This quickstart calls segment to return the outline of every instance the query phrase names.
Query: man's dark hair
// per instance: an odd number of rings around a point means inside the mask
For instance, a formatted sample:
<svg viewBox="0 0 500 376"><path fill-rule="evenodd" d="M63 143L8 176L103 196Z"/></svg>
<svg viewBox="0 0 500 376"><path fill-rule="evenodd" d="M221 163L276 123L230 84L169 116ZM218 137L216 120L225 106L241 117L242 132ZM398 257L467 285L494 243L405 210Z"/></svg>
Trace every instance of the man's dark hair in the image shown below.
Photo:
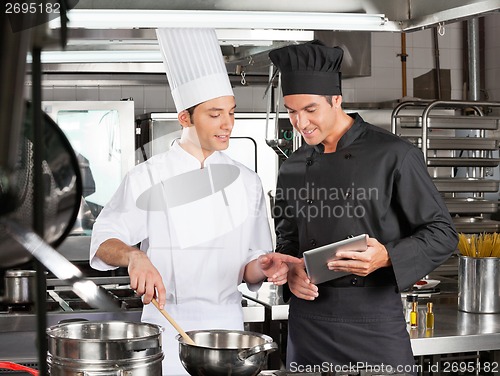
<svg viewBox="0 0 500 376"><path fill-rule="evenodd" d="M188 111L189 115L192 116L194 112L195 108L199 105L194 105L194 106L187 108L186 111Z"/></svg>
<svg viewBox="0 0 500 376"><path fill-rule="evenodd" d="M332 100L333 96L331 95L323 95L323 96L331 107L333 104L333 98Z"/></svg>

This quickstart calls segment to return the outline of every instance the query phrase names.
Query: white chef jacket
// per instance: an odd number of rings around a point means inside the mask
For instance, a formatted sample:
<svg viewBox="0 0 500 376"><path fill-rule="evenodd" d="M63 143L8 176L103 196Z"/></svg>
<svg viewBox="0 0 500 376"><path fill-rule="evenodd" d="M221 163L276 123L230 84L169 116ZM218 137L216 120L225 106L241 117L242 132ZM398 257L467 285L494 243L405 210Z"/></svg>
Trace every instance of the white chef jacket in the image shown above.
<svg viewBox="0 0 500 376"><path fill-rule="evenodd" d="M236 287L241 283L246 263L273 249L264 196L260 179L256 173L221 152L215 152L204 161L204 168L210 172L211 167L226 165L232 171L238 171L236 179L226 179L221 190L220 180L215 182L209 179L213 193L201 198L199 193L189 201L189 194L208 180L185 179L180 175L188 173L192 177L200 167L200 162L175 143L169 151L152 157L147 161L134 167L127 175L110 201L97 218L93 228L90 253L90 265L97 270L115 269L95 256L98 246L109 238L116 238L130 245L141 243L141 249L145 251L162 276L166 289L167 302L165 308L184 330L209 329L243 329L243 318L240 293ZM143 308L142 321L160 325L165 329L162 335L164 352L163 375L178 375L186 373L179 360L178 351L177 333L153 305L149 304ZM182 200L170 200L165 193L173 191L165 188L174 180L177 191L185 184L185 194L181 191ZM254 291L260 288L258 284L248 287Z"/></svg>

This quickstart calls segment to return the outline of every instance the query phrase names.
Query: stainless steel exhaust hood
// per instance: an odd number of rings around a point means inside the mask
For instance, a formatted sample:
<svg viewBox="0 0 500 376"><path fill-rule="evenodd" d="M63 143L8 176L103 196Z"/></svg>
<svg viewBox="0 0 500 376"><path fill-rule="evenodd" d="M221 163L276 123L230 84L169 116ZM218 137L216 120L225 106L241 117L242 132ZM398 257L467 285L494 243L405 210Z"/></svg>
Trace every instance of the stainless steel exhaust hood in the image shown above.
<svg viewBox="0 0 500 376"><path fill-rule="evenodd" d="M223 0L144 0L139 2L131 0L80 0L75 8L69 12L68 45L65 52L45 50L42 56L45 73L75 72L110 73L159 73L164 72L154 30L158 27L212 27L216 29L230 74L267 75L269 63L267 51L283 45L312 39L318 35L333 34L328 40L349 38L355 42L343 44L356 55L373 31L392 32L409 32L483 15L500 10L500 0L475 0L461 1L439 0L357 0L343 1L321 0L298 1L268 0L239 1ZM362 72L346 72L346 76L369 75L370 50L363 49L362 57L355 55L357 61L364 65ZM50 27L58 29L57 19L50 22ZM347 34L359 32L356 36Z"/></svg>

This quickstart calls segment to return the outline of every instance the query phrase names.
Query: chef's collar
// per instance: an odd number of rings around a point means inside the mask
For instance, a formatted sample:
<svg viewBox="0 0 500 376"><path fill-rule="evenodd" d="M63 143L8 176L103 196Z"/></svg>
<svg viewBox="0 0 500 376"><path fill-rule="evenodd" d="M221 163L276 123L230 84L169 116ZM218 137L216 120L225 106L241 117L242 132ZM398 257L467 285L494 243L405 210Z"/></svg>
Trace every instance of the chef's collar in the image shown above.
<svg viewBox="0 0 500 376"><path fill-rule="evenodd" d="M354 123L348 130L339 140L337 146L337 151L348 146L358 138L360 134L364 131L364 127L362 119L357 112L352 114L347 114L354 119ZM313 146L315 152L320 154L324 154L324 145L322 143Z"/></svg>
<svg viewBox="0 0 500 376"><path fill-rule="evenodd" d="M316 152L320 154L324 153L324 145L321 143L317 145L314 145L313 147L315 151Z"/></svg>
<svg viewBox="0 0 500 376"><path fill-rule="evenodd" d="M360 135L365 129L362 119L358 113L347 114L354 119L354 123L348 130L340 139L337 144L337 150L343 149L353 143Z"/></svg>
<svg viewBox="0 0 500 376"><path fill-rule="evenodd" d="M179 140L175 140L170 149L172 151L178 153L188 163L190 167L195 168L200 168L201 162L194 156L181 147ZM223 155L220 151L215 151L205 159L202 166L206 166L208 164L221 163L221 159Z"/></svg>

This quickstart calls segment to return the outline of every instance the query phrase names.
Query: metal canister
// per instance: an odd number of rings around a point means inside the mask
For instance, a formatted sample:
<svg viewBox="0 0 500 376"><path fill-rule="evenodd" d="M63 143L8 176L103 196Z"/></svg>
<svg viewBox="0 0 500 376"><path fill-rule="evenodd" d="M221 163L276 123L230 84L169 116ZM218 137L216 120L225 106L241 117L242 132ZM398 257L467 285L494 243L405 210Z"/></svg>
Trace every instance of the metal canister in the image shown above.
<svg viewBox="0 0 500 376"><path fill-rule="evenodd" d="M35 301L36 289L36 271L32 270L7 270L5 273L5 286L4 301L10 304L30 304Z"/></svg>
<svg viewBox="0 0 500 376"><path fill-rule="evenodd" d="M459 286L458 299L458 309L465 312L476 313L500 313L500 258L492 257L482 257L478 258L463 256L459 256L459 263L458 282Z"/></svg>

